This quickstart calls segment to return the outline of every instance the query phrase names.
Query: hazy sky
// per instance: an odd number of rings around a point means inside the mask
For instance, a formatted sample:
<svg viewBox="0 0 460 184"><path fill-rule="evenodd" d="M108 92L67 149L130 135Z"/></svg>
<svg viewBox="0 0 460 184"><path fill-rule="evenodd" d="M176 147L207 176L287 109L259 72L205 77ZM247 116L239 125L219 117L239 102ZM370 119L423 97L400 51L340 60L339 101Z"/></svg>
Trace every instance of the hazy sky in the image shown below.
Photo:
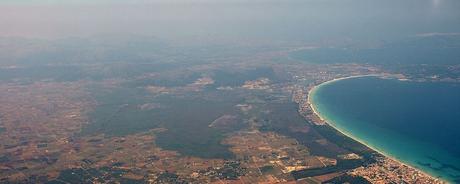
<svg viewBox="0 0 460 184"><path fill-rule="evenodd" d="M386 0L382 1L372 0L263 0L152 0L28 0L0 0L0 36L45 37L49 38L75 36L83 37L100 34L138 34L169 38L200 37L220 37L240 39L297 40L326 40L330 39L373 40L392 39L421 33L440 32L460 32L460 0Z"/></svg>

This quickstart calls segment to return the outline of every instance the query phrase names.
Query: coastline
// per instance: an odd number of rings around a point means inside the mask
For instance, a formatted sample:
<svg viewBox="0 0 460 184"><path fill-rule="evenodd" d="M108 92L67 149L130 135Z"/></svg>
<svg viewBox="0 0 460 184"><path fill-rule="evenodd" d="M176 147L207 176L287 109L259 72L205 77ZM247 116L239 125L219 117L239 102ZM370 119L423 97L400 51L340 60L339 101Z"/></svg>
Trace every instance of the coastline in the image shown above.
<svg viewBox="0 0 460 184"><path fill-rule="evenodd" d="M307 102L314 114L322 120L320 121L323 121L334 128L340 132L337 128L333 126L328 123L327 122L316 109L316 108L312 102L311 95L315 93L318 88L318 87L342 80L354 78L367 77L374 76L376 77L381 76L383 75L374 74L371 74L367 75L356 75L352 76L344 77L337 78L323 82L317 85L316 85L308 91L307 100ZM349 137L351 136L345 135ZM353 139L355 138L350 137ZM342 131L341 133L343 134Z"/></svg>
<svg viewBox="0 0 460 184"><path fill-rule="evenodd" d="M341 77L326 81L316 85L309 90L308 93L307 98L307 102L310 107L310 108L317 117L326 124L330 126L342 134L358 142L378 153L384 157L385 157L397 163L411 168L421 173L441 182L442 183L450 183L444 179L438 178L416 167L397 159L389 154L369 144L365 141L355 137L350 133L337 127L337 126L332 123L329 122L326 117L323 117L319 111L316 108L313 100L312 97L320 87L329 84L342 80L354 78L367 77L386 77L383 75L375 74L371 74L369 75L358 75L345 77Z"/></svg>

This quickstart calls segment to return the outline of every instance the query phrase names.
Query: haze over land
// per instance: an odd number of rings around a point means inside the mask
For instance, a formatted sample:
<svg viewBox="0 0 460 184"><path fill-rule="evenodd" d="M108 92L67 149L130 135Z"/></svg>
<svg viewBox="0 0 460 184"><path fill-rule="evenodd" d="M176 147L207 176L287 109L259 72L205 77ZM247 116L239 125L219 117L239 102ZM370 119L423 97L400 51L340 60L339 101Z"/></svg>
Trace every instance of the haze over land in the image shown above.
<svg viewBox="0 0 460 184"><path fill-rule="evenodd" d="M456 149L451 149L459 140L446 141L441 128L456 127L460 109L444 109L442 105L430 112L423 108L427 96L423 91L431 91L436 85L459 86L460 80L460 0L392 0L380 1L358 0L167 0L2 0L0 4L0 183L254 183L319 183L323 182L338 183L428 183L459 182L459 166L445 163L460 158ZM334 112L312 110L321 102L308 100L316 86L338 78L363 75L379 76L378 82L368 82L357 87L343 86L340 94L362 94L368 97L385 84L391 96L413 95L420 104L401 109L389 107L386 99L359 101L345 95L338 97L326 93L329 104L340 103ZM392 136L401 123L415 136L406 139L388 138L406 145L411 141L428 142L405 152L404 158L390 153L401 153L400 147L371 145L372 149L360 143ZM374 105L385 108L359 124L347 123L355 117L332 121L348 110L358 116ZM413 112L410 117L414 117L424 109L424 124L406 123L402 112ZM359 136L370 124L380 127L391 126L370 136ZM396 85L408 81L410 94L403 94ZM455 103L458 96L454 91L451 98L439 93L445 103ZM435 150L453 153L436 159ZM432 139L425 140L426 129ZM412 86L427 86L423 90ZM440 117L443 112L453 115ZM437 145L435 139L443 141ZM348 137L340 132L350 133Z"/></svg>
<svg viewBox="0 0 460 184"><path fill-rule="evenodd" d="M459 31L458 8L460 2L453 0L417 0L399 1L395 0L383 1L348 0L339 1L335 0L317 1L318 0L260 1L222 0L218 1L202 0L175 0L171 1L159 0L147 0L133 1L117 0L113 1L103 0L37 1L24 0L20 1L2 1L1 11L2 15L0 23L2 36L19 36L52 38L75 37L82 37L105 34L113 34L144 35L172 39L179 42L188 37L200 41L210 39L242 40L283 41L317 41L336 43L372 42L391 41L424 33L454 33Z"/></svg>

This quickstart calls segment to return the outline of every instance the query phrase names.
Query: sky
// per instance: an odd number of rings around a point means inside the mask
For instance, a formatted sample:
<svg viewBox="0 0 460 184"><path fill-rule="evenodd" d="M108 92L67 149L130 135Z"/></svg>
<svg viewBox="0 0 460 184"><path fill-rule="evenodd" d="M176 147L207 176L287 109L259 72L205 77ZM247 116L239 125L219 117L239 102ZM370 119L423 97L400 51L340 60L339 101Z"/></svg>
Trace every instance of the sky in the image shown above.
<svg viewBox="0 0 460 184"><path fill-rule="evenodd" d="M387 0L383 1L371 0L218 0L0 0L0 37L28 37L47 38L84 37L101 34L138 34L170 39L199 38L216 37L230 39L239 39L299 41L316 41L345 40L368 41L397 39L417 34L432 33L451 33L460 32L460 0Z"/></svg>

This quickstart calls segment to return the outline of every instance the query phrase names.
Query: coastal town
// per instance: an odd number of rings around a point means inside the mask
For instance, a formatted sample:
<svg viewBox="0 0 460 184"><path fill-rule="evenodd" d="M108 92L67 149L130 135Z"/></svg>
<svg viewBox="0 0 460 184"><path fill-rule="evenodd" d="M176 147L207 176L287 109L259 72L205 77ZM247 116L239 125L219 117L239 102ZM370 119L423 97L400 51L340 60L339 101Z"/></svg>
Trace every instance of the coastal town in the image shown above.
<svg viewBox="0 0 460 184"><path fill-rule="evenodd" d="M354 176L358 176L366 178L369 182L378 184L393 183L417 183L421 184L438 183L447 183L444 181L433 177L427 174L422 172L415 168L380 154L375 156L376 162L368 165L357 168L347 172L347 174ZM292 92L292 100L298 104L299 104L299 113L310 122L317 126L330 126L328 123L315 109L311 94L314 93L315 88L319 85L326 83L354 77L369 76L369 75L355 75L348 77L340 77L324 82L317 82L307 87L299 87ZM392 77L401 80L406 79L401 75L393 75L385 73L377 75L371 75L372 76L377 76L387 78Z"/></svg>
<svg viewBox="0 0 460 184"><path fill-rule="evenodd" d="M348 174L356 176L361 176L365 178L372 183L382 184L387 183L415 183L424 184L441 183L445 183L444 181L432 177L414 168L394 160L390 158L382 157L377 158L377 162L364 167L360 167L348 172Z"/></svg>
<svg viewBox="0 0 460 184"><path fill-rule="evenodd" d="M389 78L401 81L460 81L460 76L441 77L419 76L424 70L419 68L411 73L395 72L376 65L351 63L341 64L317 64L305 63L288 57L293 48L274 50L262 50L254 54L223 57L216 61L214 57L204 59L210 63L193 63L193 57L185 59L184 64L158 63L117 63L109 67L104 62L71 66L83 71L69 78L61 78L61 73L51 75L27 77L12 75L11 80L0 81L0 179L0 183L379 183L447 183L441 179L433 177L414 167L384 155L342 133L315 109L312 93L322 84L352 77L368 77ZM174 56L174 50L166 50L162 59ZM15 71L15 67L6 64L1 70ZM450 67L448 69L457 72L460 68ZM62 64L51 65L60 68ZM124 72L126 66L131 69ZM164 59L169 61L177 58Z"/></svg>
<svg viewBox="0 0 460 184"><path fill-rule="evenodd" d="M0 184L329 184L460 184L460 0L172 0L0 0Z"/></svg>

